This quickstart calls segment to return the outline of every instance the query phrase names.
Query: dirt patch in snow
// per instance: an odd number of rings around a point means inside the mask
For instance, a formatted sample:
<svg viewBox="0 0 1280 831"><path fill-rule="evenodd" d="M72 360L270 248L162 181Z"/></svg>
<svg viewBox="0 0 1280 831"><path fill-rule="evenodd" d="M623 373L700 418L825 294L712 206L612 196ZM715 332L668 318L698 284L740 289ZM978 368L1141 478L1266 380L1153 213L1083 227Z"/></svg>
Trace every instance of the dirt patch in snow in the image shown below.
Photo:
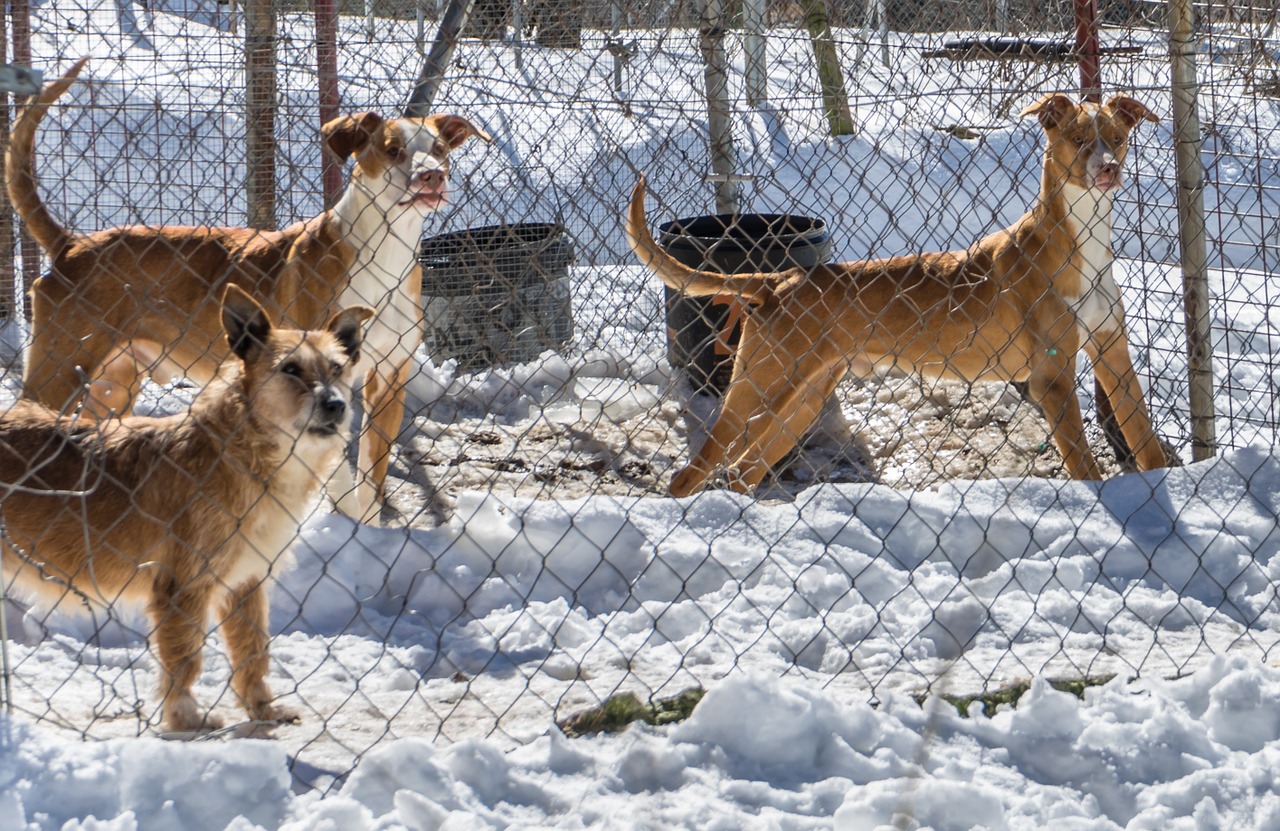
<svg viewBox="0 0 1280 831"><path fill-rule="evenodd" d="M527 417L458 413L447 422L420 415L408 421L390 473L387 523L430 528L445 519L458 494L470 490L492 491L532 498L574 499L603 493L623 497L664 496L671 477L686 462L717 414L718 398L694 393L682 382L659 386L600 378L603 394L595 396L592 390L528 412ZM820 482L873 482L909 489L926 488L942 480L1017 477L1065 478L1063 463L1039 409L1009 384L923 381L915 377L885 377L842 383L808 438L757 492L762 499L786 499ZM1107 476L1123 472L1101 430L1091 422L1087 425L1092 447Z"/></svg>

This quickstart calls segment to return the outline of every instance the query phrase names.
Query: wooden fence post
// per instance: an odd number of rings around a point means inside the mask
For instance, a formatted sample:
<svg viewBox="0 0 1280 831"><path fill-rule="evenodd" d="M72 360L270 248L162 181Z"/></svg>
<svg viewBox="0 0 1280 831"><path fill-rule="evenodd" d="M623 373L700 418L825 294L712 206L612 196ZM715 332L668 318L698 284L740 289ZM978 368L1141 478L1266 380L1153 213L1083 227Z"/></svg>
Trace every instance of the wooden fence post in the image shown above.
<svg viewBox="0 0 1280 831"><path fill-rule="evenodd" d="M16 266L15 214L7 193L7 188L0 188L0 321L10 319L16 310L18 285ZM9 93L0 90L0 181L6 181L6 159L9 141L10 128ZM0 11L0 64L8 61L8 35L7 16Z"/></svg>
<svg viewBox="0 0 1280 831"><path fill-rule="evenodd" d="M29 0L11 0L10 7L13 29L13 61L17 64L30 66L32 62L30 16ZM21 289L26 297L39 274L41 265L41 251L34 239L23 225L18 228L17 238L20 246L21 268ZM31 311L30 302L23 305L25 318L30 321Z"/></svg>
<svg viewBox="0 0 1280 831"><path fill-rule="evenodd" d="M246 180L247 224L252 228L271 229L276 228L276 201L274 124L277 110L277 97L275 55L276 18L273 0L247 0L244 6L245 41L246 117Z"/></svg>
<svg viewBox="0 0 1280 831"><path fill-rule="evenodd" d="M337 75L337 31L338 17L336 0L316 0L315 9L317 52L318 115L321 126L339 116L340 102ZM343 160L338 160L326 147L320 147L323 196L323 204L326 209L333 207L342 192L343 178Z"/></svg>

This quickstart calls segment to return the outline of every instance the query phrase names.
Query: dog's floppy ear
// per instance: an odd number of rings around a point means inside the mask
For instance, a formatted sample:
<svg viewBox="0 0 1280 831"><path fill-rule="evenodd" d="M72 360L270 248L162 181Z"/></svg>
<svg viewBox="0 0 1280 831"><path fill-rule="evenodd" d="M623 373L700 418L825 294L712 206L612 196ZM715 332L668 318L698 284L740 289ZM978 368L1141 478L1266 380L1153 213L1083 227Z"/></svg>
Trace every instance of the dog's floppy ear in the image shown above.
<svg viewBox="0 0 1280 831"><path fill-rule="evenodd" d="M326 329L334 335L352 363L358 362L360 355L360 349L363 338L363 324L376 315L375 310L367 306L357 305L345 309L335 314L330 320Z"/></svg>
<svg viewBox="0 0 1280 831"><path fill-rule="evenodd" d="M492 138L488 133L465 118L457 115L447 114L437 114L426 117L424 121L440 138L451 151L459 147L469 138L473 136L486 142L491 142Z"/></svg>
<svg viewBox="0 0 1280 831"><path fill-rule="evenodd" d="M229 346L234 354L246 361L259 349L265 349L272 325L262 306L246 292L234 284L229 284L224 292L222 304L222 322Z"/></svg>
<svg viewBox="0 0 1280 831"><path fill-rule="evenodd" d="M1106 107L1114 111L1131 128L1135 127L1144 120L1157 124L1161 120L1142 104L1133 98L1123 95L1115 95L1107 101Z"/></svg>
<svg viewBox="0 0 1280 831"><path fill-rule="evenodd" d="M1057 127L1075 110L1075 104L1070 97L1060 93L1052 93L1044 96L1036 102L1022 110L1019 115L1023 117L1030 115L1036 115L1042 126L1046 130Z"/></svg>
<svg viewBox="0 0 1280 831"><path fill-rule="evenodd" d="M384 124L384 118L370 111L358 114L348 114L332 120L321 127L321 133L327 148L342 160L361 151L370 144L372 138Z"/></svg>

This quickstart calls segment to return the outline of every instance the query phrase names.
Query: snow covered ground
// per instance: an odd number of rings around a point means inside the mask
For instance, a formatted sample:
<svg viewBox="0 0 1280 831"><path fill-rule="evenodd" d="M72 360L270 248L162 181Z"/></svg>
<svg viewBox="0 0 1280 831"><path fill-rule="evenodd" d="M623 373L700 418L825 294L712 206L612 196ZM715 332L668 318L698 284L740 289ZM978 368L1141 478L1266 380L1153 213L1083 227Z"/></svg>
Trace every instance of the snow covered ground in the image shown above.
<svg viewBox="0 0 1280 831"><path fill-rule="evenodd" d="M1221 175L1210 193L1239 209L1221 218L1213 278L1220 454L1215 460L1097 483L1065 483L1041 417L1004 384L971 388L890 377L848 383L805 451L753 499L718 491L681 501L662 496L666 481L715 412L666 365L661 290L625 253L617 217L637 170L650 175L654 222L709 210L695 34L634 32L642 47L628 74L630 115L612 98L607 51L563 52L463 45L439 106L476 116L499 140L457 159L458 199L428 233L505 221L564 221L574 239L574 343L535 362L471 374L422 353L394 475L393 528L363 528L318 506L273 594L272 686L305 717L264 740L161 741L154 723L154 671L140 614L6 605L13 716L0 718L0 829L153 829L798 828L1274 828L1280 820L1277 636L1280 631L1280 457L1275 452L1278 314L1269 280L1271 233L1253 218L1278 215L1270 170L1248 163L1277 121L1272 110L1218 112ZM1016 217L1036 190L1039 131L1010 114L1048 89L1073 87L1073 72L1038 65L1017 79L988 65L922 61L920 43L896 41L896 65L857 64L857 137L824 140L804 40L771 39L773 105L734 116L751 208L826 217L842 258L959 245ZM94 85L77 89L41 136L44 193L59 215L80 229L122 222L237 221L237 199L236 38L206 15L58 1L37 7L36 54L52 66L92 52ZM1180 285L1169 261L1171 139L1167 123L1141 133L1115 239L1136 355L1160 431L1189 462ZM396 109L418 62L403 24L366 43L361 21L343 20L343 106ZM664 699L696 685L709 691L687 722L567 740L554 722L621 692ZM300 217L318 209L314 124L283 119L283 211ZM1169 112L1157 36L1143 58L1108 67L1108 81ZM1038 678L1018 706L963 719L939 697L999 687ZM212 639L198 695L234 723L220 641ZM306 46L281 46L284 90L310 89ZM1114 676L1078 700L1043 679ZM148 389L146 408L179 408L192 389ZM284 16L291 44L311 43L306 17ZM965 142L933 125L978 127L983 139ZM294 91L283 110L309 113L315 99ZM12 324L2 333L11 356L23 333Z"/></svg>

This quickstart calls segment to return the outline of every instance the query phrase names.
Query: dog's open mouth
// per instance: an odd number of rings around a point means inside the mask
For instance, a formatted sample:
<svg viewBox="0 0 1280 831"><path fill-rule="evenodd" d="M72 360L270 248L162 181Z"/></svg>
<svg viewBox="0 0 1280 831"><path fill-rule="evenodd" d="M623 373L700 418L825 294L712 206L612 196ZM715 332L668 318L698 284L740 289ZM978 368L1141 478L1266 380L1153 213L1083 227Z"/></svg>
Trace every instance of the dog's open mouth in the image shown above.
<svg viewBox="0 0 1280 831"><path fill-rule="evenodd" d="M401 206L405 206L414 205L432 210L436 210L443 206L447 200L445 191L422 191L398 203Z"/></svg>
<svg viewBox="0 0 1280 831"><path fill-rule="evenodd" d="M1114 190L1120 187L1122 183L1122 175L1118 172L1113 172L1104 170L1099 172L1095 179L1095 186L1100 190L1107 191Z"/></svg>
<svg viewBox="0 0 1280 831"><path fill-rule="evenodd" d="M307 434L319 437L331 437L339 435L339 426L335 424L314 424L307 427Z"/></svg>

